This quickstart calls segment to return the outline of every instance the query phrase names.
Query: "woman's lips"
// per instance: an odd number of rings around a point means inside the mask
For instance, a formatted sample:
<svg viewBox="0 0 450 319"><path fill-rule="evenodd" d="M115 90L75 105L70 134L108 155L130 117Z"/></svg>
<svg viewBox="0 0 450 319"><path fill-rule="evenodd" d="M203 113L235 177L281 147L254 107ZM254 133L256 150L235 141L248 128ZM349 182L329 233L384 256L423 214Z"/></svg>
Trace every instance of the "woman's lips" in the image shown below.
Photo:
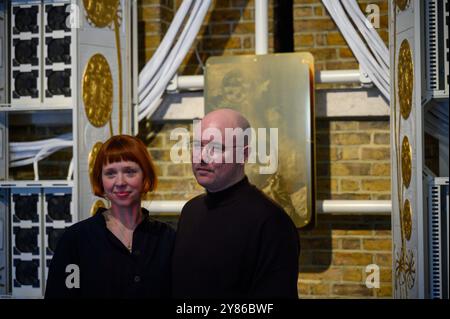
<svg viewBox="0 0 450 319"><path fill-rule="evenodd" d="M128 196L130 193L131 192L115 192L116 196L120 198L124 198Z"/></svg>

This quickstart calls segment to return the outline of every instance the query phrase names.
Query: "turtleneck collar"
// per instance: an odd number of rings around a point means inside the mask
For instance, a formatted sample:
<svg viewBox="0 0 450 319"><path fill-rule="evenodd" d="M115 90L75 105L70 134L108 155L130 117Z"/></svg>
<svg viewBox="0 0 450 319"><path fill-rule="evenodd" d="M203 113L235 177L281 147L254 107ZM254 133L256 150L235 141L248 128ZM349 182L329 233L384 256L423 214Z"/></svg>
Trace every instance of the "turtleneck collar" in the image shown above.
<svg viewBox="0 0 450 319"><path fill-rule="evenodd" d="M237 198L238 195L241 194L244 189L250 186L247 176L243 176L245 177L238 182L223 190L216 192L211 192L207 191L206 196L206 204L209 206L217 206L222 204L227 203Z"/></svg>

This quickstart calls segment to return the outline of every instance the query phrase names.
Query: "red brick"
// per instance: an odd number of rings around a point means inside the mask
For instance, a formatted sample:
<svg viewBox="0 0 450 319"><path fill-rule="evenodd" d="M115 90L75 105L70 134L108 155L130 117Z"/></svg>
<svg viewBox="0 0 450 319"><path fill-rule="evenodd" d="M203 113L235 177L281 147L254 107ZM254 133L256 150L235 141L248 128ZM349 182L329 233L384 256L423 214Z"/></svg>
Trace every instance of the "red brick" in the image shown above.
<svg viewBox="0 0 450 319"><path fill-rule="evenodd" d="M310 34L298 34L300 35L295 35L294 39L296 48L297 47L312 47L314 44L314 36Z"/></svg>
<svg viewBox="0 0 450 319"><path fill-rule="evenodd" d="M357 250L361 249L361 246L360 239L342 239L341 243L342 247L342 249Z"/></svg>
<svg viewBox="0 0 450 319"><path fill-rule="evenodd" d="M294 10L294 19L300 18L309 17L313 15L313 8L311 7L295 7Z"/></svg>
<svg viewBox="0 0 450 319"><path fill-rule="evenodd" d="M358 191L360 188L360 183L358 180L350 179L344 179L340 181L340 190L343 191Z"/></svg>
<svg viewBox="0 0 450 319"><path fill-rule="evenodd" d="M364 159L371 160L389 160L390 158L390 148L388 147L376 147L366 148L366 147L362 149L361 157L364 161Z"/></svg>
<svg viewBox="0 0 450 319"><path fill-rule="evenodd" d="M331 123L331 129L335 131L351 131L358 130L358 125L359 123L355 121L336 121Z"/></svg>
<svg viewBox="0 0 450 319"><path fill-rule="evenodd" d="M358 282L362 283L363 280L362 269L363 268L355 267L350 268L350 267L343 270L342 279L343 281Z"/></svg>
<svg viewBox="0 0 450 319"><path fill-rule="evenodd" d="M362 163L332 163L331 166L330 171L330 175L333 176L364 176L369 174L370 168L370 164Z"/></svg>
<svg viewBox="0 0 450 319"><path fill-rule="evenodd" d="M375 257L374 263L381 267L383 266L390 267L392 266L392 254L390 253L378 253L380 254L376 254Z"/></svg>
<svg viewBox="0 0 450 319"><path fill-rule="evenodd" d="M391 172L391 167L389 163L384 164L374 163L371 168L370 174L374 176L390 176Z"/></svg>
<svg viewBox="0 0 450 319"><path fill-rule="evenodd" d="M214 9L211 13L210 22L213 22L217 21L221 22L226 21L230 22L233 21L239 21L241 17L241 11L237 9Z"/></svg>
<svg viewBox="0 0 450 319"><path fill-rule="evenodd" d="M312 295L325 296L329 295L330 293L330 288L331 288L329 284L312 284L310 285L311 293Z"/></svg>
<svg viewBox="0 0 450 319"><path fill-rule="evenodd" d="M210 24L209 29L209 34L214 35L227 35L231 34L231 25L228 23L218 23L216 24Z"/></svg>
<svg viewBox="0 0 450 319"><path fill-rule="evenodd" d="M346 42L342 35L338 32L331 32L327 34L327 44L330 45L346 45Z"/></svg>
<svg viewBox="0 0 450 319"><path fill-rule="evenodd" d="M377 144L386 145L390 145L390 137L391 137L390 133L375 133L374 136L374 143Z"/></svg>
<svg viewBox="0 0 450 319"><path fill-rule="evenodd" d="M335 284L333 287L332 292L333 294L338 295L347 296L351 296L355 297L357 296L361 296L365 297L372 296L373 294L372 290L367 288L365 285L351 284Z"/></svg>
<svg viewBox="0 0 450 319"><path fill-rule="evenodd" d="M363 180L362 183L362 190L370 191L375 192L373 191L390 192L391 188L391 183L390 179L378 179L374 180Z"/></svg>
<svg viewBox="0 0 450 319"><path fill-rule="evenodd" d="M339 57L344 58L355 58L352 51L350 49L346 48L340 48L339 51Z"/></svg>
<svg viewBox="0 0 450 319"><path fill-rule="evenodd" d="M320 282L333 281L339 281L341 277L343 272L342 268L333 267L329 267L331 268L328 268L324 271L317 271L317 268L315 271L307 272L300 272L299 277L303 280L316 280Z"/></svg>
<svg viewBox="0 0 450 319"><path fill-rule="evenodd" d="M350 253L336 252L333 257L333 261L335 265L356 266L365 266L371 263L372 261L372 256L368 254L362 253Z"/></svg>
<svg viewBox="0 0 450 319"><path fill-rule="evenodd" d="M336 30L337 28L333 21L330 19L326 18L324 19L302 20L298 20L294 21L294 30L302 30L302 32L307 31L312 31L310 32L319 31L325 31Z"/></svg>
<svg viewBox="0 0 450 319"><path fill-rule="evenodd" d="M214 50L233 49L237 49L241 48L241 38L237 37L226 37L224 38L214 38L206 39L202 42L204 51L205 50Z"/></svg>
<svg viewBox="0 0 450 319"><path fill-rule="evenodd" d="M392 247L391 243L391 239L377 239L371 238L373 239L364 239L363 242L363 249L368 250L387 251L391 251Z"/></svg>
<svg viewBox="0 0 450 319"><path fill-rule="evenodd" d="M242 22L233 26L233 32L236 34L250 34L254 35L255 31L255 23L247 22Z"/></svg>
<svg viewBox="0 0 450 319"><path fill-rule="evenodd" d="M298 292L300 296L310 295L310 286L308 284L304 283L299 283L298 286Z"/></svg>
<svg viewBox="0 0 450 319"><path fill-rule="evenodd" d="M382 283L381 283L379 289L374 289L377 297L384 297L382 298L392 297L392 284Z"/></svg>

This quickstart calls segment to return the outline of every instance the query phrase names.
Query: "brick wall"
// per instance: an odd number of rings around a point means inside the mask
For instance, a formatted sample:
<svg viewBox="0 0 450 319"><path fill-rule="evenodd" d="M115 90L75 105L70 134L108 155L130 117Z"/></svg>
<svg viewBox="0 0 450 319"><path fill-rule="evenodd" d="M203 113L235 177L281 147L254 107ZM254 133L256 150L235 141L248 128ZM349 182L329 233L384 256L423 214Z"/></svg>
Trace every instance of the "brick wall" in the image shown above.
<svg viewBox="0 0 450 319"><path fill-rule="evenodd" d="M339 215L341 216L319 215L317 227L312 231L300 231L301 254L300 259L300 268L298 284L298 290L301 298L386 298L392 296L391 269L391 242L390 217ZM370 289L366 287L365 282L368 274L365 270L368 264L375 264L379 266L380 272L380 289Z"/></svg>
<svg viewBox="0 0 450 319"><path fill-rule="evenodd" d="M301 244L302 248L299 273L299 291L302 298L383 298L391 296L391 246L390 217L343 215L339 216L319 215L317 227L311 231L300 231ZM317 159L318 199L390 199L389 119L355 120L317 120ZM209 12L195 45L203 64L209 56L235 54L254 54L254 0L216 0ZM359 67L336 27L319 0L294 0L294 37L295 51L311 51L315 56L317 69L351 69ZM157 191L148 197L157 200L181 200L188 199L203 191L197 184L188 164L176 165L170 162L170 148L177 141L169 141L170 132L175 126L192 129L191 124L181 123L158 125L149 122L141 123L140 136L147 144L157 166L160 184ZM141 50L141 66L152 56L180 1L141 0ZM381 269L381 288L368 290L365 285L365 266L376 263ZM387 42L387 0L359 0L363 10L368 3L379 5L381 12L381 36ZM183 74L201 74L202 70L195 53L192 49L179 71ZM270 0L269 48L272 53L274 46L273 36L275 1Z"/></svg>
<svg viewBox="0 0 450 319"><path fill-rule="evenodd" d="M296 51L310 51L315 55L316 69L323 70L358 69L358 64L332 19L328 14L325 8L320 0L294 0L294 38ZM357 0L364 13L368 4L373 4L378 6L380 10L380 29L377 30L384 41L388 43L388 2L385 0Z"/></svg>
<svg viewBox="0 0 450 319"><path fill-rule="evenodd" d="M313 231L300 231L301 247L299 282L299 292L302 298L355 298L390 297L392 288L391 279L391 229L389 216L365 216L345 215L333 216L318 214L318 226ZM317 196L318 200L333 199L390 199L389 120L381 119L376 121L340 121L320 120L316 121L317 133ZM368 264L377 264L380 268L380 289L368 289L365 284L366 277L365 268Z"/></svg>
<svg viewBox="0 0 450 319"><path fill-rule="evenodd" d="M255 32L254 7L254 0L215 0L208 13L205 18L203 25L195 44L198 54L203 64L211 56L231 55L250 54L254 54L255 42L254 34ZM203 73L195 51L191 50L184 61L179 73L186 75ZM273 22L274 0L269 0L269 50L273 51Z"/></svg>
<svg viewBox="0 0 450 319"><path fill-rule="evenodd" d="M194 46L197 50L203 64L209 56L244 54L254 54L255 40L254 0L215 0L209 10ZM352 53L320 0L294 0L293 10L294 24L294 41L295 51L309 51L314 54L317 70L357 69L358 65ZM141 30L145 30L141 37L141 56L147 61L156 48L169 24L180 1L168 0L140 0L142 9L140 10ZM379 6L380 12L380 27L378 31L383 40L387 43L388 39L388 0L357 0L364 12L369 4ZM202 70L194 50L190 50L179 72L186 75L201 74ZM269 0L269 52L274 52L274 32L276 0Z"/></svg>
<svg viewBox="0 0 450 319"><path fill-rule="evenodd" d="M139 5L138 14L139 46L139 65L141 69L150 58L156 50L163 37L166 32L175 13L174 0L138 0Z"/></svg>
<svg viewBox="0 0 450 319"><path fill-rule="evenodd" d="M372 200L390 199L390 137L389 124L388 120L370 121L333 121L319 120L316 127L318 199L339 199Z"/></svg>

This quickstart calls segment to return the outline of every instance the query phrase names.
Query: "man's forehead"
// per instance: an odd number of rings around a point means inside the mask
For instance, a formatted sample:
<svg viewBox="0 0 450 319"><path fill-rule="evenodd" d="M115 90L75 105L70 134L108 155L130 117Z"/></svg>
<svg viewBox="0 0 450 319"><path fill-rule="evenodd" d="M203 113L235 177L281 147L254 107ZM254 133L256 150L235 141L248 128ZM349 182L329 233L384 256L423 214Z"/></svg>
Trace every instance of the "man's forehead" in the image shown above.
<svg viewBox="0 0 450 319"><path fill-rule="evenodd" d="M207 115L200 123L196 123L201 125L199 133L194 139L202 141L202 143L212 142L212 141L224 143L226 142L235 144L238 140L240 141L245 138L249 139L250 132L247 131L252 129L248 127L245 129L241 127L236 119L225 114L217 114L219 113L213 115L215 116ZM242 142L238 143L242 145Z"/></svg>
<svg viewBox="0 0 450 319"><path fill-rule="evenodd" d="M210 143L214 143L225 144L231 146L233 145L242 146L246 145L248 142L249 136L245 134L241 134L240 130L233 133L230 131L224 134L211 134L212 131L206 132L197 138L194 137L194 141L200 142L204 145Z"/></svg>
<svg viewBox="0 0 450 319"><path fill-rule="evenodd" d="M236 127L236 123L235 123L229 119L225 118L218 118L214 117L216 118L205 118L205 119L201 121L202 131L213 128L217 129L225 133L225 129L228 128L234 129Z"/></svg>

